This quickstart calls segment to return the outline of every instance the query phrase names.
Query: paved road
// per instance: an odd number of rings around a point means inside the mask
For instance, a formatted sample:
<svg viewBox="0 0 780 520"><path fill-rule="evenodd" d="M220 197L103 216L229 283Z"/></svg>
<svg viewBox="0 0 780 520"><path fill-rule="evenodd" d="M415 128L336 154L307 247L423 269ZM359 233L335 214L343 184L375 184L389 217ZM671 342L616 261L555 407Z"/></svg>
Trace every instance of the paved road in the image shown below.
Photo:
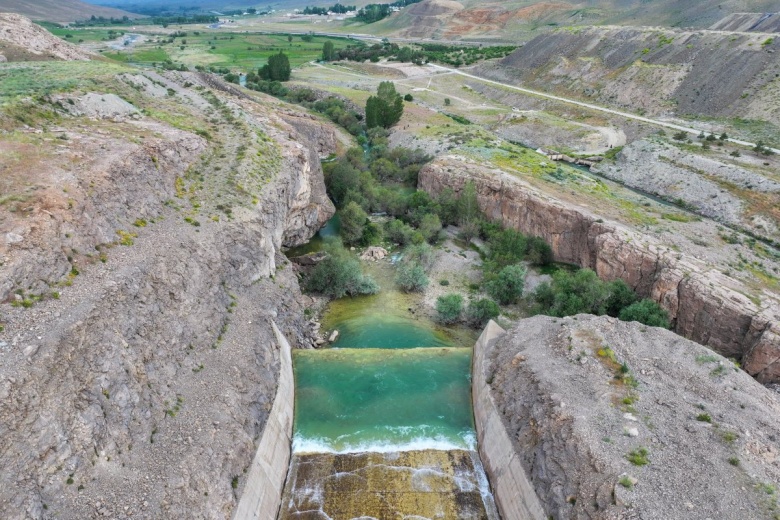
<svg viewBox="0 0 780 520"><path fill-rule="evenodd" d="M476 80L532 95L594 110L615 115L634 120L696 135L700 134L703 130L633 114L571 99L553 95L484 78L456 69L433 64L428 65L440 70L470 78ZM726 141L736 144L751 147L755 147L755 143L730 138ZM770 148L773 152L780 153L780 149Z"/></svg>

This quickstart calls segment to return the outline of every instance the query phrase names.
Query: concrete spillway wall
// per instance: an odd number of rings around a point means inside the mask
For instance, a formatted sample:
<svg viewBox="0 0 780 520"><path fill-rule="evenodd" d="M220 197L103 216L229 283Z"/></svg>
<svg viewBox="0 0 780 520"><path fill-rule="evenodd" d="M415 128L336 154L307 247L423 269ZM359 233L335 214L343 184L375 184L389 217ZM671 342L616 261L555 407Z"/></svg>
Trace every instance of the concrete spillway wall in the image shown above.
<svg viewBox="0 0 780 520"><path fill-rule="evenodd" d="M291 347L274 322L273 330L277 340L280 364L279 381L275 398L254 458L252 462L240 500L233 516L233 520L267 520L276 518L278 513L291 455L291 441L293 429L294 397L294 380Z"/></svg>
<svg viewBox="0 0 780 520"><path fill-rule="evenodd" d="M539 500L514 449L510 438L506 431L495 403L492 397L486 374L489 362L485 357L488 347L506 333L494 322L490 320L474 347L472 371L472 395L479 452L483 466L488 476L496 503L503 520L544 520L546 516Z"/></svg>

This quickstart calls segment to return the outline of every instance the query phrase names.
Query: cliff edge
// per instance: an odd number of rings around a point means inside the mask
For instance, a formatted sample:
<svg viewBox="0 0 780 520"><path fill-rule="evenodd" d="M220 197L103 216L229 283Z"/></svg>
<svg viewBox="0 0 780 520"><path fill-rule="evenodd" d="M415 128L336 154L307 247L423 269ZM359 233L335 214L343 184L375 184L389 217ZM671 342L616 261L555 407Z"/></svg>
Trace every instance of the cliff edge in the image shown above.
<svg viewBox="0 0 780 520"><path fill-rule="evenodd" d="M775 393L761 386L728 360L699 345L665 330L603 317L580 315L561 319L540 316L522 320L498 340L485 343L474 359L485 359L475 370L482 370L514 449L547 515L556 518L728 519L775 518L780 467L778 438L780 400Z"/></svg>

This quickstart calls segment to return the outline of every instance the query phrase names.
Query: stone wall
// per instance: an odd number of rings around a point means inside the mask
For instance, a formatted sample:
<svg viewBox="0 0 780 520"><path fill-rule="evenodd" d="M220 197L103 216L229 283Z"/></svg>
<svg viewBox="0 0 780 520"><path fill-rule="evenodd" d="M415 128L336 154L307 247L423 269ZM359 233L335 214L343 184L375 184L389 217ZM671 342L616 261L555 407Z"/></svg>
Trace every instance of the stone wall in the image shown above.
<svg viewBox="0 0 780 520"><path fill-rule="evenodd" d="M491 320L485 328L474 347L472 374L472 394L479 452L483 466L489 478L494 497L503 520L543 520L546 516L503 424L485 375L489 372L489 361L485 358L488 348L505 334L504 330Z"/></svg>

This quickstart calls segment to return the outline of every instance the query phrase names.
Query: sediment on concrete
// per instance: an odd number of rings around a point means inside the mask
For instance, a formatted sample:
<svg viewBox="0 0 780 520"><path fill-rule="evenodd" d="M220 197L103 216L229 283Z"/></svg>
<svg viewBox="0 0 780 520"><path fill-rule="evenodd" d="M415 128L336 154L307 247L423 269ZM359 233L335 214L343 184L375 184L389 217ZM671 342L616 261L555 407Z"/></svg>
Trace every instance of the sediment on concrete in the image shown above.
<svg viewBox="0 0 780 520"><path fill-rule="evenodd" d="M278 386L274 402L249 471L238 505L233 516L233 520L267 520L276 518L279 510L283 490L291 456L291 443L293 427L294 399L294 379L291 348L287 340L273 322L273 330L277 340L280 369Z"/></svg>
<svg viewBox="0 0 780 520"><path fill-rule="evenodd" d="M474 347L472 367L472 396L476 427L479 454L485 471L488 476L496 503L503 520L544 520L546 517L541 504L514 449L510 438L506 431L491 393L485 372L489 364L486 358L487 348L505 334L504 330L491 320L485 328Z"/></svg>

